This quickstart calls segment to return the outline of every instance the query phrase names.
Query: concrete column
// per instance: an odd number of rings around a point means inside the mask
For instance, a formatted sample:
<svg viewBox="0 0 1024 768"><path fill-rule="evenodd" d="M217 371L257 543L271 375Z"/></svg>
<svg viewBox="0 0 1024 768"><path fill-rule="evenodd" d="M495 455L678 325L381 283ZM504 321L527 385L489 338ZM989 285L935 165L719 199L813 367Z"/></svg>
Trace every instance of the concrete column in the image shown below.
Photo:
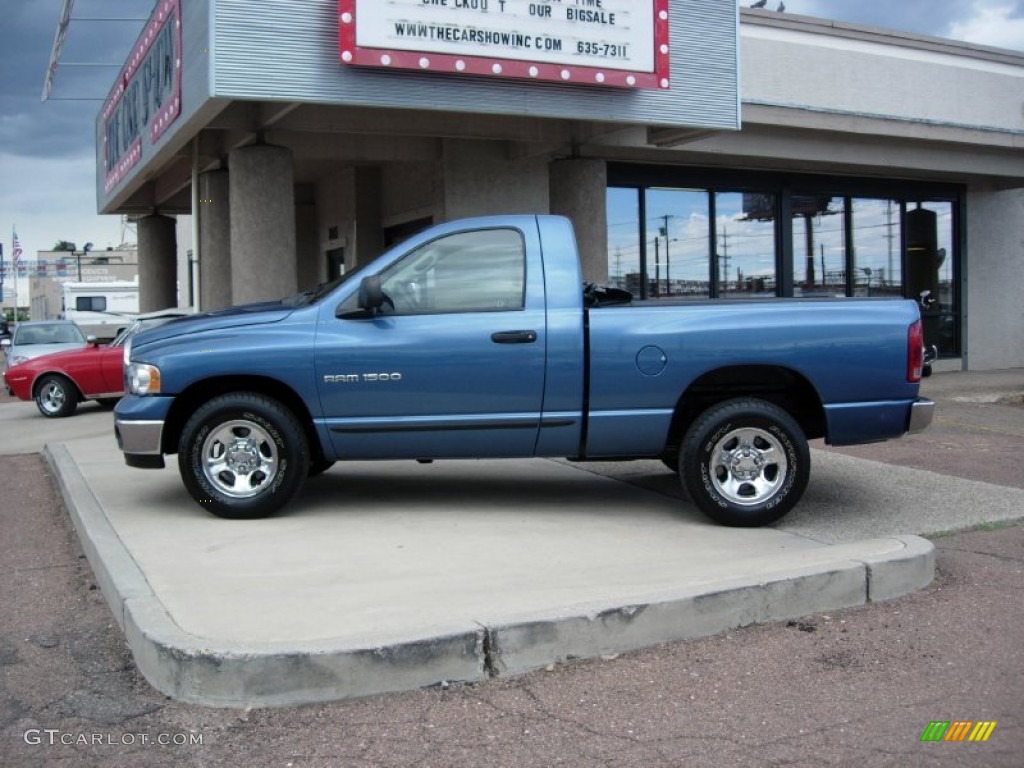
<svg viewBox="0 0 1024 768"><path fill-rule="evenodd" d="M203 173L199 177L200 293L200 309L206 311L230 306L232 302L231 259L231 229L229 175L227 171L220 170Z"/></svg>
<svg viewBox="0 0 1024 768"><path fill-rule="evenodd" d="M139 219L137 227L138 243L139 297L140 312L149 312L177 306L177 259L176 222L174 218L161 215L150 215Z"/></svg>
<svg viewBox="0 0 1024 768"><path fill-rule="evenodd" d="M498 141L445 139L443 143L441 198L440 211L434 218L439 221L474 216L501 214L535 214L547 212L549 204L549 185L547 161L537 158L510 159L507 143Z"/></svg>
<svg viewBox="0 0 1024 768"><path fill-rule="evenodd" d="M1024 242L1020 228L1024 218L1024 189L1000 189L980 184L969 186L967 194L967 246L961 262L963 277L962 306L965 367L971 370L1007 369L1024 367L1024 303L1020 298L1024 285L1020 272L1024 261Z"/></svg>
<svg viewBox="0 0 1024 768"><path fill-rule="evenodd" d="M283 147L256 145L233 150L229 156L229 200L230 214L232 303L236 305L250 302L277 299L297 292L296 244L293 158L290 150Z"/></svg>
<svg viewBox="0 0 1024 768"><path fill-rule="evenodd" d="M581 256L581 263L584 279L590 282L608 283L607 211L606 204L607 182L607 169L604 160L582 158L553 161L549 166L550 189L550 213L568 217L573 223Z"/></svg>

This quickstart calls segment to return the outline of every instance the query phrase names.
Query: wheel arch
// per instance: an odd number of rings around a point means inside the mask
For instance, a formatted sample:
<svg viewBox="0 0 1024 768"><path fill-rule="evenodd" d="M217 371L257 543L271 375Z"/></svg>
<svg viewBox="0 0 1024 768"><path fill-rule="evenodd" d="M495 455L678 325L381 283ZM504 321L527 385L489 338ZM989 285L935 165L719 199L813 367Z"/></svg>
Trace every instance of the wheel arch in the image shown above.
<svg viewBox="0 0 1024 768"><path fill-rule="evenodd" d="M820 395L808 379L801 373L785 366L761 365L738 365L723 367L706 372L693 381L681 395L675 406L665 453L677 452L687 429L701 413L717 403L736 398L753 397L773 403L787 412L795 419L808 439L825 436L826 427L825 413Z"/></svg>
<svg viewBox="0 0 1024 768"><path fill-rule="evenodd" d="M196 382L176 396L165 420L161 441L161 452L167 454L177 454L179 440L185 424L198 407L215 397L231 392L251 392L267 396L279 401L293 413L303 427L312 457L322 458L322 447L313 425L312 415L302 398L290 386L270 377L240 375L217 377Z"/></svg>
<svg viewBox="0 0 1024 768"><path fill-rule="evenodd" d="M42 382L47 376L57 376L69 382L78 400L81 401L85 399L81 390L74 378L65 372L59 369L52 369L43 371L36 375L31 384L30 391L30 395L34 401L37 395Z"/></svg>

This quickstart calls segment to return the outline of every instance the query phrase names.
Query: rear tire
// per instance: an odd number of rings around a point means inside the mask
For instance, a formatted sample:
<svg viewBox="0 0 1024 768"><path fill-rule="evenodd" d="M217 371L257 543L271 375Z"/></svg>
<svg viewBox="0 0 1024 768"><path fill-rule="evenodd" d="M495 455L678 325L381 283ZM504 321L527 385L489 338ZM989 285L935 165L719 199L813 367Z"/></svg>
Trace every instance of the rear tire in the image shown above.
<svg viewBox="0 0 1024 768"><path fill-rule="evenodd" d="M759 399L745 398L725 401L710 408L698 417L686 433L680 454L680 475L686 491L701 510L715 521L728 526L749 527L763 526L777 521L790 511L803 494L809 478L810 454L806 438L797 422L785 411L773 404Z"/></svg>
<svg viewBox="0 0 1024 768"><path fill-rule="evenodd" d="M44 376L36 388L34 399L38 409L43 416L50 418L61 418L70 416L75 412L78 402L78 391L74 384L64 376L56 374L49 374Z"/></svg>
<svg viewBox="0 0 1024 768"><path fill-rule="evenodd" d="M277 400L259 393L227 393L212 399L196 410L183 429L178 446L179 470L187 490L197 503L215 515L231 519L249 519L265 517L274 514L300 490L309 470L310 460L308 444L304 430L292 412Z"/></svg>

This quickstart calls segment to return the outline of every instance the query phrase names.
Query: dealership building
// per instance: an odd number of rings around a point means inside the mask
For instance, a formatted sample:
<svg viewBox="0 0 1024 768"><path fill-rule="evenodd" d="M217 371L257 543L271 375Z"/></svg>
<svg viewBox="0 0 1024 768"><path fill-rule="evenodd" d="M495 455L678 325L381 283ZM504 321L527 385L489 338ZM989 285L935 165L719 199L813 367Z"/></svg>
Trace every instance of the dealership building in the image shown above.
<svg viewBox="0 0 1024 768"><path fill-rule="evenodd" d="M140 300L142 311L182 303L209 309L284 296L363 265L384 248L433 223L469 216L511 213L552 213L568 216L575 224L586 280L627 287L638 299L684 301L930 296L924 315L927 341L940 349L939 370L1024 367L1024 53L771 11L737 8L735 0L268 0L160 0L97 117L97 192L99 213L138 216ZM179 217L190 216L192 250L179 259Z"/></svg>

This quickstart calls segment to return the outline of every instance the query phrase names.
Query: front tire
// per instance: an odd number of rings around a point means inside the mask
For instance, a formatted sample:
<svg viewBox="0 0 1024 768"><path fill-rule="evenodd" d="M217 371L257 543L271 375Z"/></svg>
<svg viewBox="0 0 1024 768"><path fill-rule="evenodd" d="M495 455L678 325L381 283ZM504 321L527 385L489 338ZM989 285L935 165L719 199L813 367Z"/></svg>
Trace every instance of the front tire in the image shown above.
<svg viewBox="0 0 1024 768"><path fill-rule="evenodd" d="M232 519L249 519L265 517L275 513L299 491L308 473L310 461L308 444L304 430L292 412L277 400L257 393L229 393L212 399L196 410L183 429L178 446L179 471L188 492L203 508L220 517Z"/></svg>
<svg viewBox="0 0 1024 768"><path fill-rule="evenodd" d="M45 375L36 388L34 399L38 409L43 416L50 418L61 418L70 416L75 412L78 402L78 393L76 387L70 380L63 376L55 374Z"/></svg>
<svg viewBox="0 0 1024 768"><path fill-rule="evenodd" d="M680 476L690 497L705 514L721 524L738 527L753 527L767 525L780 519L793 508L803 494L809 478L810 454L806 438L798 423L785 411L771 403L759 399L746 398L725 401L710 408L698 417L686 433L680 455Z"/></svg>

